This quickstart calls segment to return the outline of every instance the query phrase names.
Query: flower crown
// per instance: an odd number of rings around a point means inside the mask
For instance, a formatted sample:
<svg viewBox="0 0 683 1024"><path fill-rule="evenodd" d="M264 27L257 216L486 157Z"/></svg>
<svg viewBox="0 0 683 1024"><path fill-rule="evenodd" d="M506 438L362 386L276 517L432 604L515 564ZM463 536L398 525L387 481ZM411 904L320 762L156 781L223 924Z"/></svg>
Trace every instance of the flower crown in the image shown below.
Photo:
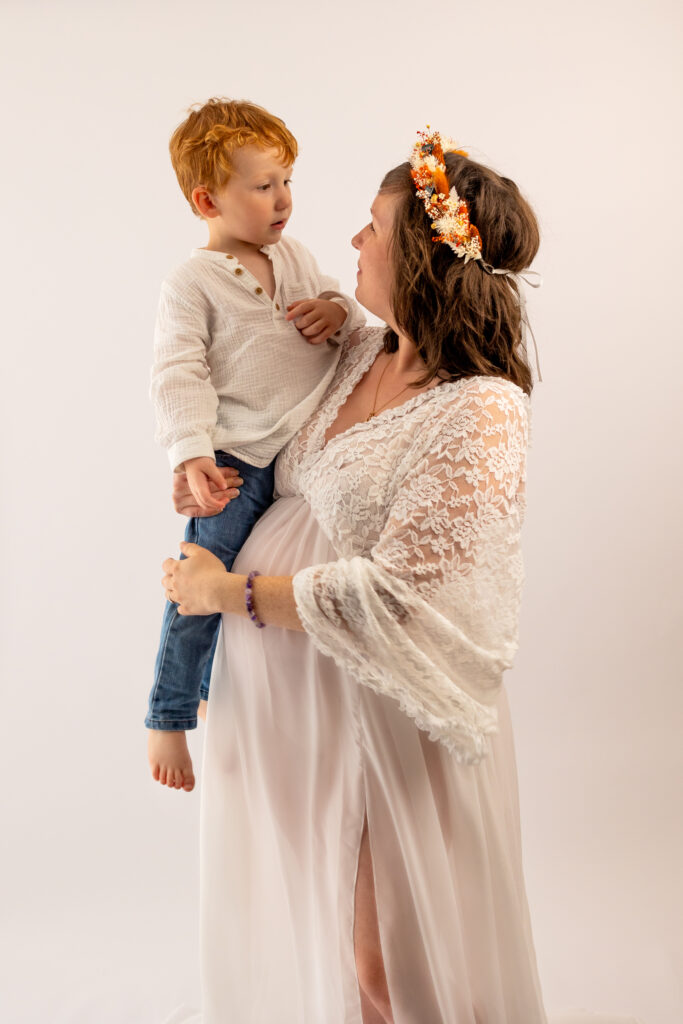
<svg viewBox="0 0 683 1024"><path fill-rule="evenodd" d="M438 131L418 132L419 138L413 147L410 163L412 176L417 192L417 196L421 199L436 231L433 240L448 245L458 257L463 257L466 264L470 259L482 260L481 237L476 227L470 223L467 203L459 197L455 189L449 185L444 158L444 151L457 153L464 156L469 155L463 150L457 149L451 140L443 139Z"/></svg>

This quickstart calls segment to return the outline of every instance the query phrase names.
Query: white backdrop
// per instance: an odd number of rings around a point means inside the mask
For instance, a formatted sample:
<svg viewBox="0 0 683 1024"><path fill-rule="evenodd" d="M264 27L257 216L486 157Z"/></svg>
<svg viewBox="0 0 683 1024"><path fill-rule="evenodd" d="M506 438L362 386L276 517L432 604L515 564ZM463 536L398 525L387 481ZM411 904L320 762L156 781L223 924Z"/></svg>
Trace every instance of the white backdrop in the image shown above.
<svg viewBox="0 0 683 1024"><path fill-rule="evenodd" d="M579 1007L639 1015L645 1024L678 1024L682 1018L681 775L681 426L681 133L681 5L675 0L494 0L433 6L396 0L305 3L121 0L117 3L3 1L1 8L3 305L2 482L2 921L0 1017L9 1024L157 1024L179 1001L197 1002L198 795L166 792L148 776L143 722L161 612L160 561L176 550L181 525L171 510L166 455L155 446L147 392L153 322L160 280L205 237L178 190L167 155L167 139L189 104L217 94L254 99L282 116L300 141L291 232L314 250L322 267L353 290L356 260L349 239L362 224L382 173L406 157L417 131L429 121L518 182L541 217L543 290L528 299L546 380L536 390L525 545L527 572L520 655L508 682L516 728L527 882L542 981L548 1010ZM191 736L195 762L200 768L201 730Z"/></svg>

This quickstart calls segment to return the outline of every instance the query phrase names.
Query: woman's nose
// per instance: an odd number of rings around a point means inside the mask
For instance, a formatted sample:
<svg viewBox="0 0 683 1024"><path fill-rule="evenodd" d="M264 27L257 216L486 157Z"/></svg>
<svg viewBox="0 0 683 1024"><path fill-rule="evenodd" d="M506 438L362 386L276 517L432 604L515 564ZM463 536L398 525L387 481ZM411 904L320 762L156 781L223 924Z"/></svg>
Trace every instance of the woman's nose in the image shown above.
<svg viewBox="0 0 683 1024"><path fill-rule="evenodd" d="M360 241L362 233L363 232L359 232L351 238L351 242L352 246L359 251L361 246Z"/></svg>

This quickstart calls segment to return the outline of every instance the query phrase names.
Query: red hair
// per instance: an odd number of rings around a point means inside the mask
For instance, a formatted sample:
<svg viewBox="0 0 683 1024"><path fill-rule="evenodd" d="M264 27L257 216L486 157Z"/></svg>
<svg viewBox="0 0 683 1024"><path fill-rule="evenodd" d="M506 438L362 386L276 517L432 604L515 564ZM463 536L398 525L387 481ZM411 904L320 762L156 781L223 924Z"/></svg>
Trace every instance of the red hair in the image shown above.
<svg viewBox="0 0 683 1024"><path fill-rule="evenodd" d="M231 156L237 149L247 145L256 145L264 149L275 148L284 162L293 163L298 153L297 142L282 120L271 114L263 108L250 102L213 98L198 108L191 108L188 117L174 131L169 144L171 159L179 184L194 213L199 214L192 200L192 191L201 184L210 191L217 191L226 185L232 173Z"/></svg>

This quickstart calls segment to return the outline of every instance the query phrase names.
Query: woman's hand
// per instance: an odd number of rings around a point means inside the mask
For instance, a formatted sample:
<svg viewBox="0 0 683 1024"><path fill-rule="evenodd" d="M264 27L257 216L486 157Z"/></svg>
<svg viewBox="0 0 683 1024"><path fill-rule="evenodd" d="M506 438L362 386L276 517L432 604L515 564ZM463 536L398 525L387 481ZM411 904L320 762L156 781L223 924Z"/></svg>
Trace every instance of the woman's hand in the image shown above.
<svg viewBox="0 0 683 1024"><path fill-rule="evenodd" d="M238 487L243 483L238 470L233 467L217 467L217 471L221 474L228 489L224 490L211 480L208 484L211 495L221 503L217 511L209 511L200 507L193 494L186 473L173 473L173 493L172 498L175 510L180 514L189 517L205 517L215 515L222 511L228 503L239 495Z"/></svg>
<svg viewBox="0 0 683 1024"><path fill-rule="evenodd" d="M168 558L163 562L162 567L165 573L162 582L168 600L178 605L178 612L182 615L206 615L223 611L223 592L229 576L222 562L208 550L192 543L182 542L179 547L185 558L181 559Z"/></svg>

